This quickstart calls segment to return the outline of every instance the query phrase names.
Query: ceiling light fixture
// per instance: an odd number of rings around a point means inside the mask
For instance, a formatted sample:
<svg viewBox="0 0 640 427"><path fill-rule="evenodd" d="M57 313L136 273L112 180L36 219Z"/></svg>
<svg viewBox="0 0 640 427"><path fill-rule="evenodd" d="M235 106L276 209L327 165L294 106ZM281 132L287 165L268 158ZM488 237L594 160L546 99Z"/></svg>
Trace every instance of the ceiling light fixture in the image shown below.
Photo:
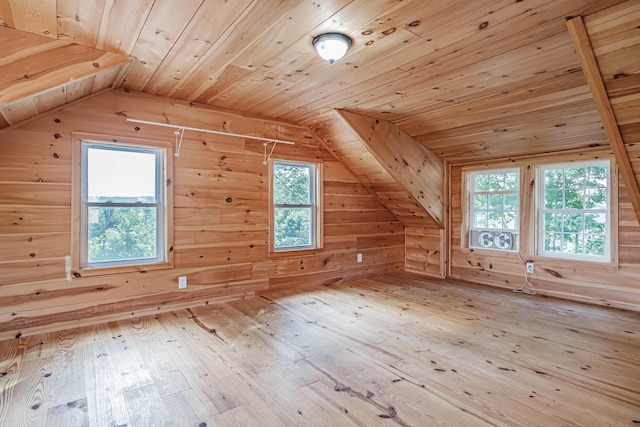
<svg viewBox="0 0 640 427"><path fill-rule="evenodd" d="M352 44L352 40L346 35L339 33L327 33L315 37L312 43L314 48L320 57L330 62L331 64L340 59L344 56Z"/></svg>

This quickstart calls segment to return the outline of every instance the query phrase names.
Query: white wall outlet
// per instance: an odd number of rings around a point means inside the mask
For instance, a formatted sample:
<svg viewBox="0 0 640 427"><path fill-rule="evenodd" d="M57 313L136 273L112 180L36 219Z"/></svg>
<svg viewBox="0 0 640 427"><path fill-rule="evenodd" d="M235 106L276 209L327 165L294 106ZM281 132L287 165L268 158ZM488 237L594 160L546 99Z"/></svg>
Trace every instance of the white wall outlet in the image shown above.
<svg viewBox="0 0 640 427"><path fill-rule="evenodd" d="M357 262L360 263L362 262L362 253L358 253L357 256Z"/></svg>
<svg viewBox="0 0 640 427"><path fill-rule="evenodd" d="M183 289L187 288L187 276L179 276L178 281L178 287L179 289Z"/></svg>
<svg viewBox="0 0 640 427"><path fill-rule="evenodd" d="M526 265L526 272L529 273L534 273L534 262L527 262Z"/></svg>

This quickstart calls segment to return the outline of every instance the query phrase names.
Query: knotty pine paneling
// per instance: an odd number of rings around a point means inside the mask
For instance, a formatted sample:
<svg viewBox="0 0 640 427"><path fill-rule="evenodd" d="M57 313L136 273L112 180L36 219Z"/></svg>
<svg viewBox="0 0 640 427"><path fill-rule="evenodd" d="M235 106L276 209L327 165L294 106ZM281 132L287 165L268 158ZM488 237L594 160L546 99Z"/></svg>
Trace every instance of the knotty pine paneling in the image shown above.
<svg viewBox="0 0 640 427"><path fill-rule="evenodd" d="M415 227L405 227L405 267L406 271L443 278L445 277L445 235L444 230L438 229Z"/></svg>
<svg viewBox="0 0 640 427"><path fill-rule="evenodd" d="M451 167L450 192L451 245L450 252L451 277L511 289L519 288L524 282L524 260L535 260L535 272L528 277L540 294L635 310L640 310L640 247L638 237L640 233L640 226L634 216L633 211L621 179L619 179L618 196L619 202L617 208L619 217L618 242L618 266L594 262L585 262L538 257L527 250L524 240L521 240L521 254L463 249L461 243L467 237L462 235L463 223L464 196L462 192L462 165ZM524 211L521 215L521 225L526 221L532 221ZM527 239L525 230L521 230L521 239ZM548 157L549 162L557 162L558 158ZM506 167L514 163L508 162L500 164ZM498 163L486 167L501 167ZM536 158L539 163L546 159ZM575 159L580 159L582 155L577 155Z"/></svg>
<svg viewBox="0 0 640 427"><path fill-rule="evenodd" d="M0 337L53 329L75 321L83 323L150 313L165 309L247 297L274 287L280 288L327 283L403 269L404 228L367 188L363 186L301 127L283 122L248 117L160 97L120 91L107 91L82 100L0 133L0 246ZM73 131L101 134L111 139L126 137L174 142L172 129L126 122L126 117L293 140L300 143L295 146L278 145L273 157L321 161L324 169L324 225L325 248L303 253L281 254L271 258L268 253L268 168L263 163L262 142L194 132L185 135L179 157L174 158L174 214L173 235L174 267L167 270L67 278L64 258L71 253L71 141ZM188 289L178 291L177 276L188 276ZM363 263L357 263L356 253L363 253Z"/></svg>

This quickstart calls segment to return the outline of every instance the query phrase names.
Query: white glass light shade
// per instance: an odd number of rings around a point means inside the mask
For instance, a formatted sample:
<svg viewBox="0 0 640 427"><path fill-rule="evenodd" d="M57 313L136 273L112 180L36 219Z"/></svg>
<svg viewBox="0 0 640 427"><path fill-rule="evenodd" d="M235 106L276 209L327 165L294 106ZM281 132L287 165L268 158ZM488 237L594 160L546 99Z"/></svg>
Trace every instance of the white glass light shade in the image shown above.
<svg viewBox="0 0 640 427"><path fill-rule="evenodd" d="M327 33L318 36L313 39L313 45L319 56L325 60L329 61L331 63L342 58L346 53L350 47L352 42L348 36L338 33Z"/></svg>

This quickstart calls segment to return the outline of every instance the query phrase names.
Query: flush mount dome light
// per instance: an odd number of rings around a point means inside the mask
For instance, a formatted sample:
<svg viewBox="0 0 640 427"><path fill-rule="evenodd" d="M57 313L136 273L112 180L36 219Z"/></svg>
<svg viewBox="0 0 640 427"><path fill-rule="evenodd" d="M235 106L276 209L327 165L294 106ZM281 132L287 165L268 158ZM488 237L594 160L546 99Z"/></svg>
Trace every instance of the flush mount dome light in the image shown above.
<svg viewBox="0 0 640 427"><path fill-rule="evenodd" d="M342 58L346 53L352 44L352 40L346 35L339 33L325 33L314 38L312 44L320 57L332 63Z"/></svg>

